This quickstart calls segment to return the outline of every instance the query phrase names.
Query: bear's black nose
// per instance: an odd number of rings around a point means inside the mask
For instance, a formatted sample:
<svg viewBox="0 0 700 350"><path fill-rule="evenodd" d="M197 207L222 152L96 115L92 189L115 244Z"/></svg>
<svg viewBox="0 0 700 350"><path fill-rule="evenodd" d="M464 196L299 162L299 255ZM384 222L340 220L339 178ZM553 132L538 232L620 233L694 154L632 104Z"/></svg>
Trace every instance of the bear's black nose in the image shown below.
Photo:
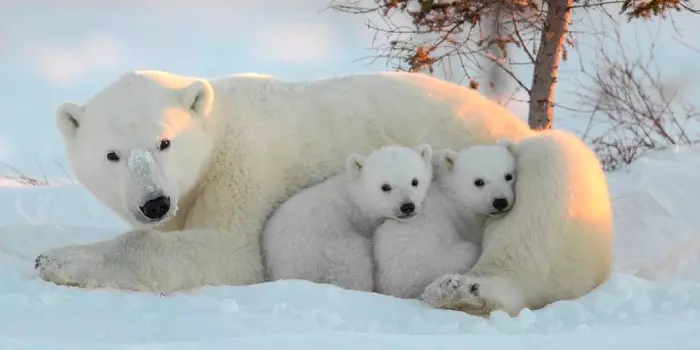
<svg viewBox="0 0 700 350"><path fill-rule="evenodd" d="M492 204L494 208L500 211L501 211L507 208L509 204L509 201L505 198L497 198L493 200Z"/></svg>
<svg viewBox="0 0 700 350"><path fill-rule="evenodd" d="M408 202L409 203L405 203L400 206L400 211L404 214L410 214L414 212L415 211L415 207L414 203Z"/></svg>
<svg viewBox="0 0 700 350"><path fill-rule="evenodd" d="M148 218L153 220L157 220L163 218L168 212L170 208L170 198L163 196L159 196L144 203L140 208L141 212Z"/></svg>

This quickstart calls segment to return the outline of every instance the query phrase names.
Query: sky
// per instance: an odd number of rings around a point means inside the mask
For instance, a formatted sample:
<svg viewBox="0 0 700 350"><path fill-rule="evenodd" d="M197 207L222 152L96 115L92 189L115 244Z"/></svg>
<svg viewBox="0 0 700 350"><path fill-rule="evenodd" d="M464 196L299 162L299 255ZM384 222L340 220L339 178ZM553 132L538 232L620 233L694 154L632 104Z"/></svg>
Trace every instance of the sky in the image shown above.
<svg viewBox="0 0 700 350"><path fill-rule="evenodd" d="M0 0L0 102L3 106L0 121L0 173L12 173L4 163L32 176L63 176L65 170L70 171L60 136L55 126L55 110L64 100L82 103L124 72L137 69L157 69L190 76L214 77L236 73L251 72L270 74L284 80L307 80L347 74L392 69L381 62L357 61L373 52L368 51L374 33L366 28L366 17L322 10L331 0L99 0ZM676 35L671 24L657 22L625 26L625 40L637 44L641 29L661 27L663 73L671 79L682 77L700 82L699 52L687 47L700 48L700 40L691 36L700 30L700 17L677 15L674 22L684 36ZM582 39L580 54L573 52L561 68L562 73L557 93L557 102L574 103L575 81L581 77L580 62L592 59L595 49L586 46ZM527 112L526 105L514 103L509 107L523 118ZM571 112L560 110L557 115Z"/></svg>

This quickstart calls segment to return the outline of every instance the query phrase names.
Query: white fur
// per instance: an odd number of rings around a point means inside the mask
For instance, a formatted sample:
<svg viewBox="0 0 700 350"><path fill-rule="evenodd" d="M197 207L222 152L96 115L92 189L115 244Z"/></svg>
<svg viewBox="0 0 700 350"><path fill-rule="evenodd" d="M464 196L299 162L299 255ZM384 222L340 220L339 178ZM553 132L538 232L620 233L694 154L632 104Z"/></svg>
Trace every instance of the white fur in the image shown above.
<svg viewBox="0 0 700 350"><path fill-rule="evenodd" d="M377 228L374 239L374 257L376 264L375 287L378 292L404 298L418 298L427 285L442 275L465 272L473 266L480 254L484 219L496 210L485 203L492 203L493 198L507 198L513 203L513 185L515 181L515 160L506 145L491 146L475 146L457 153L448 149L438 153L435 161L438 171L426 198L424 208L414 219L404 222L388 220ZM483 187L474 186L474 181L478 178L486 182ZM509 206L502 209L501 213L508 212ZM511 175L511 180L505 180L505 175Z"/></svg>
<svg viewBox="0 0 700 350"><path fill-rule="evenodd" d="M128 72L82 105L67 102L58 109L57 124L63 136L68 156L78 179L104 204L135 226L135 230L115 239L81 247L81 256L74 255L75 247L57 248L44 253L37 259L37 269L42 278L56 283L92 287L110 287L167 292L205 285L244 285L263 281L259 236L264 221L277 205L299 190L342 170L346 156L352 152L365 153L388 144L411 145L428 143L436 147L459 149L475 144L490 143L502 137L519 138L532 133L525 124L507 110L470 89L420 74L386 73L349 76L302 83L285 83L266 76L242 75L208 80L152 71ZM155 194L152 184L171 198L171 210L163 220L144 223L139 213L142 203ZM126 161L134 152L152 157L154 162L143 162L138 172L127 166ZM109 162L105 156L110 149L122 157L118 163ZM161 152L157 149L162 138L170 138L171 147Z"/></svg>
<svg viewBox="0 0 700 350"><path fill-rule="evenodd" d="M467 274L442 276L425 288L423 299L433 306L466 311L470 313L485 315L494 310L501 310L516 316L523 308L538 309L556 301L581 297L607 280L611 271L612 249L612 215L607 183L599 162L594 153L576 136L564 131L544 131L513 144L512 148L517 160L516 202L509 214L488 222L485 230L482 256Z"/></svg>
<svg viewBox="0 0 700 350"><path fill-rule="evenodd" d="M299 279L332 284L345 288L366 291L373 291L373 270L371 237L376 227L386 219L401 220L420 211L421 204L432 179L431 149L428 145L419 147L416 151L403 147L385 147L373 152L367 158L352 153L348 158L346 171L322 183L300 191L282 204L265 224L262 235L263 254L268 275L270 280L289 279ZM403 213L400 208L410 202L416 207L413 212Z"/></svg>

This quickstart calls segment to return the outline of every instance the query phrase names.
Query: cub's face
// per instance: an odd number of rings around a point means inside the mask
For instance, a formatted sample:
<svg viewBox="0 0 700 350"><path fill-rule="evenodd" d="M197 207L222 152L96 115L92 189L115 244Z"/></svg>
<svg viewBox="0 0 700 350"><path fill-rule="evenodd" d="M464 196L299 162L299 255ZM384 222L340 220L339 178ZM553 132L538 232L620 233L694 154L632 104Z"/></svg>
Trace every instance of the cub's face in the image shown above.
<svg viewBox="0 0 700 350"><path fill-rule="evenodd" d="M493 146L474 146L458 152L447 150L442 151L438 157L440 168L438 176L443 187L468 210L482 215L497 216L507 213L513 206L515 199L514 185L516 178L516 160L509 148L509 143L504 142Z"/></svg>
<svg viewBox="0 0 700 350"><path fill-rule="evenodd" d="M196 184L209 159L213 143L206 131L206 125L212 102L212 91L207 82L194 82L177 89L165 87L150 77L130 73L124 76L82 106L72 103L65 103L57 110L57 124L65 143L68 156L79 181L84 185L101 201L130 223L139 226L155 226L163 223L175 214L180 196L191 190Z"/></svg>
<svg viewBox="0 0 700 350"><path fill-rule="evenodd" d="M365 211L384 218L403 220L410 219L420 212L429 186L432 180L432 167L431 163L432 151L429 145L424 145L414 149L393 146L381 148L375 151L366 157L353 154L348 157L347 169L353 176L358 193L353 194L358 206Z"/></svg>

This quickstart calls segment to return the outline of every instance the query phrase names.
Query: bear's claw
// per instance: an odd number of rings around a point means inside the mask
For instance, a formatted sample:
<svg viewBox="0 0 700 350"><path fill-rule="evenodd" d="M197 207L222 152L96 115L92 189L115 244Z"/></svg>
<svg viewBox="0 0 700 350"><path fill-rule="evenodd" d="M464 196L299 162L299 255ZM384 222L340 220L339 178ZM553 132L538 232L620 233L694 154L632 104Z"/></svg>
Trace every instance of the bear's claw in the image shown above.
<svg viewBox="0 0 700 350"><path fill-rule="evenodd" d="M479 297L479 285L478 283L474 283L474 284L469 285L469 292L475 296Z"/></svg>
<svg viewBox="0 0 700 350"><path fill-rule="evenodd" d="M46 256L42 255L39 255L35 260L35 264L34 266L35 270L39 268L40 265L43 265L43 261L46 260Z"/></svg>
<svg viewBox="0 0 700 350"><path fill-rule="evenodd" d="M59 261L44 254L40 254L35 260L35 270L39 270L43 274L50 265L54 265L54 268L61 269L66 263L62 261Z"/></svg>

